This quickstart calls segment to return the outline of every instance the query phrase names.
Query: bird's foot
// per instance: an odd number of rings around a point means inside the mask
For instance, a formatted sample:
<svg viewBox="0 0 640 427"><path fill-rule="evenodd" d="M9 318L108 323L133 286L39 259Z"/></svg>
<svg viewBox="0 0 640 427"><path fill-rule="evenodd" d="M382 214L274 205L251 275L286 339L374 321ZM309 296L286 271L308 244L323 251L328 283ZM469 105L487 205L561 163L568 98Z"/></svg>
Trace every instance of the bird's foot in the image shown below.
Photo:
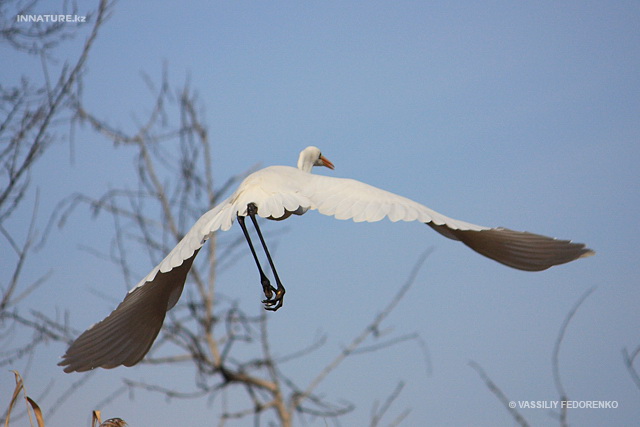
<svg viewBox="0 0 640 427"><path fill-rule="evenodd" d="M261 283L263 288L263 292L268 301L269 300L273 297L274 292L278 293L277 292L277 289L272 286L269 280L265 275L261 279Z"/></svg>
<svg viewBox="0 0 640 427"><path fill-rule="evenodd" d="M269 295L267 295L265 291L265 295L268 298L262 301L264 305L266 310L273 311L277 311L283 305L283 301L285 293L284 287L280 285L276 290L271 286ZM275 297L271 292L271 290L275 291Z"/></svg>

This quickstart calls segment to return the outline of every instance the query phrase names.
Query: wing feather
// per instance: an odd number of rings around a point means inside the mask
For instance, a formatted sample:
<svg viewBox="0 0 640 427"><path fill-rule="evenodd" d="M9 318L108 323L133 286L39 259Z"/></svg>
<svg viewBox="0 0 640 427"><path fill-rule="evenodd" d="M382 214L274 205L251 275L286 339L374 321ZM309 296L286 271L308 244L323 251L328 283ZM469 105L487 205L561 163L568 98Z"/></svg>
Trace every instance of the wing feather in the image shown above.
<svg viewBox="0 0 640 427"><path fill-rule="evenodd" d="M446 236L462 242L475 251L502 264L518 269L528 271L541 271L556 265L567 263L577 259L587 257L596 253L581 243L575 243L568 240L562 240L528 232L521 232L499 227L491 229L478 231L470 230L453 230L443 225L436 225L429 223L432 228Z"/></svg>
<svg viewBox="0 0 640 427"><path fill-rule="evenodd" d="M383 190L356 180L307 174L301 180L299 191L306 196L311 203L310 209L317 209L320 213L342 219L352 219L358 222L363 221L372 222L381 220L386 217L393 221L413 221L418 220L425 223L445 224L454 229L460 229L479 230L488 228L450 218L408 198Z"/></svg>
<svg viewBox="0 0 640 427"><path fill-rule="evenodd" d="M154 279L145 286L139 286L133 289L110 315L84 332L71 344L59 365L65 367L64 372L83 372L99 367L110 369L121 365L128 366L135 365L146 355L162 326L166 312L182 291L188 272L197 253L197 250L193 255L171 271L155 275Z"/></svg>
<svg viewBox="0 0 640 427"><path fill-rule="evenodd" d="M582 257L595 254L583 244L549 237L533 233L516 231L504 228L490 228L447 217L421 204L406 198L355 180L313 175L309 175L303 189L312 203L311 209L316 209L322 214L334 216L338 219L352 219L357 222L366 221L378 221L386 217L393 221L413 221L418 220L427 224L444 236L461 242L481 254L513 268L530 271L544 270L552 266L569 262Z"/></svg>
<svg viewBox="0 0 640 427"><path fill-rule="evenodd" d="M187 275L199 250L214 231L230 227L235 217L234 205L227 199L201 217L167 256L143 279L127 294L125 298L111 314L81 334L70 346L59 365L65 366L65 372L86 371L97 367L112 368L122 365L131 366L139 362L149 350L161 328L167 311L176 304L182 292Z"/></svg>

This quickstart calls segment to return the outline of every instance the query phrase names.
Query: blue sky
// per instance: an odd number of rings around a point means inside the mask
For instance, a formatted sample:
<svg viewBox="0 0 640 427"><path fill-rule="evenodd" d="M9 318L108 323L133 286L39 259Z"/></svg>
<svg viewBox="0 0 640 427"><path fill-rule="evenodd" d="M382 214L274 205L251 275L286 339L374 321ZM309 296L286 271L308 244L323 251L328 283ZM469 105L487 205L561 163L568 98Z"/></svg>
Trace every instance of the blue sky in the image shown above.
<svg viewBox="0 0 640 427"><path fill-rule="evenodd" d="M597 287L572 320L560 355L561 371L569 397L576 400L617 400L620 406L613 410L572 410L568 421L574 425L634 425L640 414L639 394L623 367L621 349L640 346L639 240L640 74L640 5L636 2L276 2L193 2L188 6L167 2L120 2L100 34L87 66L84 91L86 107L118 126L132 130L154 101L141 76L143 72L159 83L164 63L175 87L188 80L199 95L215 152L214 177L218 183L254 165L295 164L300 149L317 144L337 169L317 172L358 179L411 198L449 216L484 225L526 230L587 243L598 255L537 274L514 271L486 259L418 224L353 224L311 213L282 224L264 224L277 248L276 263L288 291L286 307L272 315L272 345L284 352L310 343L319 332L329 336L325 348L289 371L303 377L315 366L327 363L385 304L389 291L403 283L421 252L434 248L409 295L385 325L399 334L417 332L427 347L432 371L427 372L423 351L415 342L351 360L326 383L322 392L354 402L359 408L344 419L344 426L366 422L373 401L384 399L400 379L407 383L395 410L412 409L405 425L511 425L511 418L467 363L474 359L513 400L558 400L551 372L551 353L561 323L573 305L589 288ZM53 270L42 295L26 302L53 315L67 310L75 328L82 329L110 312L127 288L117 268L88 254L81 245L108 252L114 224L79 210L65 229L53 231L46 247L29 262L32 278ZM68 143L57 145L32 173L32 190L39 189L42 212L49 210L62 198L78 190L96 197L133 179L129 149L109 147L102 140L76 138L72 162ZM134 401L124 395L102 410L105 415L122 417L132 425L168 425L194 413L193 425L200 425L217 411L202 402L165 401L161 396L136 393ZM105 389L113 390L124 377L165 381L183 387L182 370L164 374L145 366L100 372L49 421L53 425L83 425ZM247 252L234 266L220 274L218 288L258 313L258 280ZM33 362L26 385L35 397L52 380L58 390L79 377L64 374L55 364L65 348L51 344ZM15 81L23 73L38 76L38 65L1 48L16 66L2 70L2 80ZM521 410L533 426L554 423L546 410ZM151 268L144 254L131 254L142 277ZM58 51L62 58L75 58L82 38ZM0 394L10 394L11 376L0 381ZM333 305L316 302L328 295L336 296ZM15 218L14 229L24 230L24 220ZM228 233L241 233L236 225Z"/></svg>

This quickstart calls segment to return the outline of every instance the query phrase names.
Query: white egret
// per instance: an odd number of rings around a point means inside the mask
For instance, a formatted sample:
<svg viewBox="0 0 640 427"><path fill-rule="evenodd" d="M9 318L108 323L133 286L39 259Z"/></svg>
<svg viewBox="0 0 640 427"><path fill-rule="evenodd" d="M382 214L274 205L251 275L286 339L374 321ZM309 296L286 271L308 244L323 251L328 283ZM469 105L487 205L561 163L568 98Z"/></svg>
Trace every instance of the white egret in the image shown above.
<svg viewBox="0 0 640 427"><path fill-rule="evenodd" d="M81 334L69 348L60 363L66 372L85 371L98 367L113 368L120 365L131 366L140 361L148 351L160 330L167 312L176 304L182 292L187 274L199 250L210 236L218 230L228 230L237 217L258 268L267 310L275 311L282 306L285 290L279 278L257 222L256 215L270 220L284 220L293 214L302 215L311 209L341 219L374 222L386 217L393 221L421 221L448 238L460 241L477 252L513 268L530 271L537 271L595 254L583 245L527 232L514 231L504 228L489 228L450 218L409 199L354 180L315 175L310 173L313 166L335 167L316 147L308 147L300 153L297 167L273 166L257 171L246 177L232 195L202 216L168 255L126 295L123 301L110 315ZM261 266L245 225L247 215L251 218L270 265L277 287L272 286Z"/></svg>

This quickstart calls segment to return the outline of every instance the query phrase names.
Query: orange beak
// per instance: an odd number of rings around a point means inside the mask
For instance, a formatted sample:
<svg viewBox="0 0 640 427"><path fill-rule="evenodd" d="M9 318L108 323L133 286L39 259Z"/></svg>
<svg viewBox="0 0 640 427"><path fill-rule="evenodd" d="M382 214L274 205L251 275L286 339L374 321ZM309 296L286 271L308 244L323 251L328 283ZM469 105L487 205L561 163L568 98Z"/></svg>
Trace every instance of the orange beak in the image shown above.
<svg viewBox="0 0 640 427"><path fill-rule="evenodd" d="M334 169L334 165L325 157L324 156L320 156L320 161L322 162L323 166L328 167L328 168L333 170Z"/></svg>

